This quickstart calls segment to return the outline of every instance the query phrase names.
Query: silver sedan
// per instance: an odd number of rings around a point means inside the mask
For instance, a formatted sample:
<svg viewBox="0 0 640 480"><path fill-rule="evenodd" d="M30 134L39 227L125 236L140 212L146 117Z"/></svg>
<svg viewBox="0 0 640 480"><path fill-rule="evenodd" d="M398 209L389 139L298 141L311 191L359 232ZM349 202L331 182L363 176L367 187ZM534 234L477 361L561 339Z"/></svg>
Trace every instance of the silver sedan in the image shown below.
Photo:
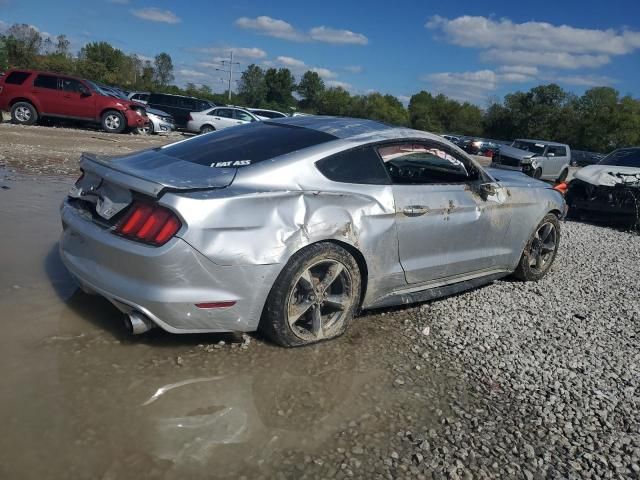
<svg viewBox="0 0 640 480"><path fill-rule="evenodd" d="M85 291L104 296L125 313L125 324L136 334L156 326L173 333L252 331L260 329L281 346L298 346L341 335L359 310L425 301L479 286L510 274L521 280L539 280L549 271L558 247L565 204L562 195L548 185L517 172L485 170L460 149L439 136L365 120L310 116L252 123L113 159L85 154L80 161L83 173L60 208L64 228L60 243L61 258Z"/></svg>

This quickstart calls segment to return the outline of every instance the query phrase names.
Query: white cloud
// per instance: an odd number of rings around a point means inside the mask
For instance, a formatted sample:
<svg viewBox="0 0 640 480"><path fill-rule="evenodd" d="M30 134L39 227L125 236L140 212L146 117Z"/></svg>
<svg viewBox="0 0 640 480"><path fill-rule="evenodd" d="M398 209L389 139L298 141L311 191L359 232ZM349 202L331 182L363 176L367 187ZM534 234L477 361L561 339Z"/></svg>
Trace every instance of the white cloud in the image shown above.
<svg viewBox="0 0 640 480"><path fill-rule="evenodd" d="M500 64L513 65L519 65L542 66L565 69L592 68L600 67L610 62L610 57L606 55L578 55L565 52L542 52L492 49L481 54L481 59L488 62Z"/></svg>
<svg viewBox="0 0 640 480"><path fill-rule="evenodd" d="M182 20L176 15L172 12L168 10L162 10L154 7L145 8L132 10L131 9L131 13L135 16L144 20L163 23L173 24L180 23Z"/></svg>
<svg viewBox="0 0 640 480"><path fill-rule="evenodd" d="M402 103L406 106L408 106L409 102L410 102L411 98L410 96L402 95L397 95L396 98Z"/></svg>
<svg viewBox="0 0 640 480"><path fill-rule="evenodd" d="M353 88L351 84L346 82L335 80L330 80L326 82L326 86L329 87L338 87L342 88L346 90L352 90Z"/></svg>
<svg viewBox="0 0 640 480"><path fill-rule="evenodd" d="M3 32L9 28L9 24L1 20L0 21L0 32Z"/></svg>
<svg viewBox="0 0 640 480"><path fill-rule="evenodd" d="M599 86L605 86L615 84L616 80L610 77L593 75L572 75L570 76L562 76L550 78L548 80L559 83L576 86L592 87Z"/></svg>
<svg viewBox="0 0 640 480"><path fill-rule="evenodd" d="M299 32L290 24L283 20L272 18L268 16L259 16L255 18L243 17L238 18L235 22L235 25L244 29L254 30L263 35L294 41L305 41L306 37L303 33Z"/></svg>
<svg viewBox="0 0 640 480"><path fill-rule="evenodd" d="M180 75L187 78L194 79L199 79L207 77L209 77L210 76L206 73L190 69L180 69L176 72Z"/></svg>
<svg viewBox="0 0 640 480"><path fill-rule="evenodd" d="M354 65L352 66L348 66L344 67L344 70L350 73L351 73L355 74L360 73L363 71L363 67L358 65Z"/></svg>
<svg viewBox="0 0 640 480"><path fill-rule="evenodd" d="M266 57L267 53L262 49L255 47L243 47L226 46L222 47L208 47L196 49L198 52L210 54L218 56L223 56L228 58L230 52L233 51L235 58L250 59L261 59Z"/></svg>
<svg viewBox="0 0 640 480"><path fill-rule="evenodd" d="M318 26L320 27L315 27L310 30L309 34L312 39L322 42L336 44L348 44L365 45L368 43L368 39L365 35L348 30L336 29L324 26Z"/></svg>
<svg viewBox="0 0 640 480"><path fill-rule="evenodd" d="M300 42L315 41L334 44L366 45L368 41L367 37L363 34L344 29L337 29L325 26L312 27L307 33L298 29L286 21L266 16L259 16L254 18L246 17L240 17L235 21L235 25L240 28L254 31L259 34L287 40Z"/></svg>
<svg viewBox="0 0 640 480"><path fill-rule="evenodd" d="M302 76L307 70L315 72L324 80L334 79L339 75L329 69L321 67L317 67L308 65L302 60L287 56L278 56L275 60L264 62L265 65L269 67L278 66L282 66L290 69L293 74L298 77Z"/></svg>
<svg viewBox="0 0 640 480"><path fill-rule="evenodd" d="M498 20L480 16L463 16L453 19L434 16L424 26L438 33L448 42L459 46L484 50L481 58L485 61L501 64L514 65L544 66L567 69L588 68L596 68L609 63L611 56L628 54L640 48L640 32L610 29L604 30L578 28L567 25L555 25L544 22L533 22L515 23L505 18Z"/></svg>

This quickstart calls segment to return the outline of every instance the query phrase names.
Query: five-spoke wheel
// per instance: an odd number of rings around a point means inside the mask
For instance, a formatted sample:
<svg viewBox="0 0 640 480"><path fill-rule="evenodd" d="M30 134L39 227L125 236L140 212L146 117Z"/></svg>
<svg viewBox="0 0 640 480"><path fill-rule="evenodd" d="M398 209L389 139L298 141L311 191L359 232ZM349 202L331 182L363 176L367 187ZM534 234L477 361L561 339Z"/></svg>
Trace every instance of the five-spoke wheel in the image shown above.
<svg viewBox="0 0 640 480"><path fill-rule="evenodd" d="M560 224L558 218L554 213L547 214L537 227L533 235L527 243L522 254L520 261L516 270L514 276L522 280L531 280L536 281L542 278L549 270L556 256L560 238Z"/></svg>

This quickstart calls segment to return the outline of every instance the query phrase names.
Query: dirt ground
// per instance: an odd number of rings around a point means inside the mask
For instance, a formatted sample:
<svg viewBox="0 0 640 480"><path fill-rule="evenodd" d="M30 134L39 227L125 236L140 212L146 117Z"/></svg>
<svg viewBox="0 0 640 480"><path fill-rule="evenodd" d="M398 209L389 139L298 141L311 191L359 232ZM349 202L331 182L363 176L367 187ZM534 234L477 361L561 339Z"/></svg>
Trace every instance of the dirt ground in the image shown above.
<svg viewBox="0 0 640 480"><path fill-rule="evenodd" d="M166 135L109 134L99 130L43 126L20 126L5 122L0 124L0 165L22 172L49 175L76 175L78 171L78 162L82 151L109 155L116 155L166 144L185 138L180 132Z"/></svg>

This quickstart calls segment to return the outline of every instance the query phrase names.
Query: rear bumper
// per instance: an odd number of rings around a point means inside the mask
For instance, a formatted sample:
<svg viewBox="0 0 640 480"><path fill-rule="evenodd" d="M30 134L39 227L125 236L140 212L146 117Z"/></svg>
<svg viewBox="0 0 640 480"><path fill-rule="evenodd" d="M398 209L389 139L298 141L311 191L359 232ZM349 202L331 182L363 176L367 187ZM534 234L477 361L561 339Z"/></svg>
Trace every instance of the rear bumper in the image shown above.
<svg viewBox="0 0 640 480"><path fill-rule="evenodd" d="M265 300L279 269L279 265L218 266L178 237L159 247L146 246L114 235L107 229L92 222L86 214L65 201L61 209L63 231L60 241L60 253L63 263L84 289L97 293L106 298L123 312L140 311L165 330L174 333L245 331L256 331ZM227 308L201 309L194 304L215 301L236 301L235 305Z"/></svg>

